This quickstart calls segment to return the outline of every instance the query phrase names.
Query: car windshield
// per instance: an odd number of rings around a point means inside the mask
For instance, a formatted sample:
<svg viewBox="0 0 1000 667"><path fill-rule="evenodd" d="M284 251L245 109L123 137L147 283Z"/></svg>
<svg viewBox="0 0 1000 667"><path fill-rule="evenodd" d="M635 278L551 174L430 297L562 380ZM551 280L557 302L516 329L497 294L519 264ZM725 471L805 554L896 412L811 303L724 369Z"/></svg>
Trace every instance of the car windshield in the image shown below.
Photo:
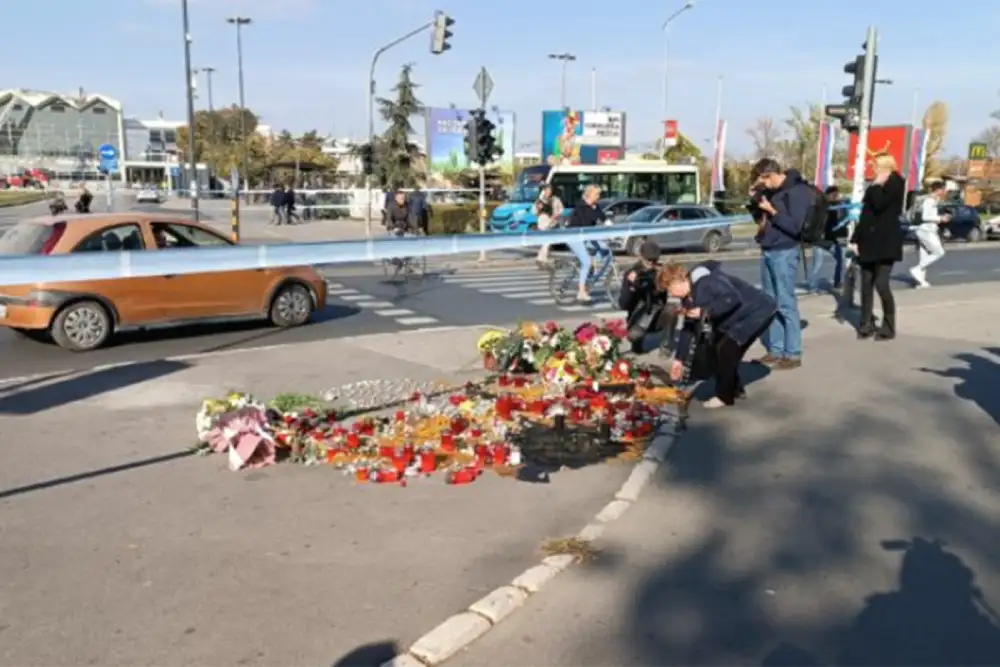
<svg viewBox="0 0 1000 667"><path fill-rule="evenodd" d="M635 212L626 218L625 222L652 222L664 211L664 207L658 206L647 206Z"/></svg>

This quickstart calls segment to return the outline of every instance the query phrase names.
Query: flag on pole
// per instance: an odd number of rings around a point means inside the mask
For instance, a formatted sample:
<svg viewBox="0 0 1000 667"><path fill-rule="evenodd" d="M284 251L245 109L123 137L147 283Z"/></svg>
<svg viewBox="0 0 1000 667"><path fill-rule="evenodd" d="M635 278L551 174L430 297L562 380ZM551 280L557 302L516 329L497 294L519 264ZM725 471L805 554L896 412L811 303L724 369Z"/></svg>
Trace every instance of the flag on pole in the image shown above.
<svg viewBox="0 0 1000 667"><path fill-rule="evenodd" d="M720 119L716 130L712 169L711 183L712 193L725 191L725 185L724 166L727 125L725 120Z"/></svg>
<svg viewBox="0 0 1000 667"><path fill-rule="evenodd" d="M907 191L912 191L921 189L923 182L926 163L926 157L928 145L929 130L918 128L914 128L911 142L910 161L907 172Z"/></svg>
<svg viewBox="0 0 1000 667"><path fill-rule="evenodd" d="M823 190L834 184L833 167L833 155L836 138L836 128L832 122L821 122L819 125L816 167L814 182L819 189Z"/></svg>

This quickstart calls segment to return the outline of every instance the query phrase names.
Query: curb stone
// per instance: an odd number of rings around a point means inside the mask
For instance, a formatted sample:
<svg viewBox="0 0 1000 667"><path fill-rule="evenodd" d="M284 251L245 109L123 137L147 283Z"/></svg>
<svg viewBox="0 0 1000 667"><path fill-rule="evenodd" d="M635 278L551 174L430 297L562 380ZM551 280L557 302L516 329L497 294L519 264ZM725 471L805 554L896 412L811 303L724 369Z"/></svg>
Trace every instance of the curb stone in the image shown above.
<svg viewBox="0 0 1000 667"><path fill-rule="evenodd" d="M472 644L500 622L522 607L549 582L576 562L572 555L560 554L543 558L541 563L528 569L516 577L508 584L498 587L463 611L449 618L413 643L407 651L382 664L381 667L436 667ZM578 538L589 542L599 539L608 524L622 516L638 498L643 489L650 482L679 436L680 430L676 422L667 420L657 431L642 460L635 465L631 474L612 500L577 534Z"/></svg>

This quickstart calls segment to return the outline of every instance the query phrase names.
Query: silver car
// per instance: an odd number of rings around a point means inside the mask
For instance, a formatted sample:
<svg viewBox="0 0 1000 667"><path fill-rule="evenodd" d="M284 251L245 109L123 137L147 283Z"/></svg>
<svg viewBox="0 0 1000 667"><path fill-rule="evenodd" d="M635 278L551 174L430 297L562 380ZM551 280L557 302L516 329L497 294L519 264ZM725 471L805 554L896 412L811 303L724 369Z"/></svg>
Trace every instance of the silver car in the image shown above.
<svg viewBox="0 0 1000 667"><path fill-rule="evenodd" d="M141 189L136 196L136 203L150 203L157 204L165 202L166 198L164 194L160 189L151 187Z"/></svg>
<svg viewBox="0 0 1000 667"><path fill-rule="evenodd" d="M654 240L665 250L693 250L711 253L715 253L729 245L733 241L731 224L725 224L709 229L696 229L642 236L632 236L625 243L625 250L630 254L637 255L640 244L648 238ZM641 209L627 217L622 223L639 225L667 223L673 221L688 224L701 221L707 222L714 218L722 218L721 214L713 208L700 205L652 205Z"/></svg>

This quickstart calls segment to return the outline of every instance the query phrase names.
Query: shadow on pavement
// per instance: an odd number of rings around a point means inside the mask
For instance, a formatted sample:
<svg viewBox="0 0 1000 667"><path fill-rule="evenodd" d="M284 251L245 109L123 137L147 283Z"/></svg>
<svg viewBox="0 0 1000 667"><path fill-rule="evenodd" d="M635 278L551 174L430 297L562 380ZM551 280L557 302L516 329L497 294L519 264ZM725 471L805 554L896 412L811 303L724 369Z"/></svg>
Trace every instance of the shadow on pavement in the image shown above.
<svg viewBox="0 0 1000 667"><path fill-rule="evenodd" d="M400 649L397 643L393 641L383 641L363 645L356 648L333 663L332 667L378 667L390 661L399 653Z"/></svg>
<svg viewBox="0 0 1000 667"><path fill-rule="evenodd" d="M109 475L173 461L191 456L195 454L194 449L190 449L169 454L152 457L114 466L89 471L29 484L0 491L0 500L22 495L36 491L45 490Z"/></svg>
<svg viewBox="0 0 1000 667"><path fill-rule="evenodd" d="M139 362L87 372L40 386L25 388L16 385L12 388L0 388L0 414L13 415L29 415L96 396L111 391L138 384L188 368L189 364L179 361L157 360L145 362Z"/></svg>
<svg viewBox="0 0 1000 667"><path fill-rule="evenodd" d="M994 511L996 489L1000 489L1000 458L993 429L983 429L981 421L956 418L954 402L944 401L941 391L900 390L899 407L946 426L950 437L940 445L973 480L947 483L958 472L933 465L937 451L909 443L907 427L890 420L877 405L856 405L844 410L834 427L803 429L801 418L795 428L751 437L738 412L698 418L672 451L663 483L682 498L694 493L704 500L710 522L639 582L626 627L638 664L837 665L1000 665L1000 621L976 582L975 563L994 585L1000 568L1000 514ZM1000 398L996 389L1000 361L981 354L960 354L961 367L931 372L960 381L953 390L1000 422ZM744 408L775 423L787 419L789 407L772 399ZM864 450L854 446L859 432L866 435ZM1000 348L986 351L1000 358Z"/></svg>

